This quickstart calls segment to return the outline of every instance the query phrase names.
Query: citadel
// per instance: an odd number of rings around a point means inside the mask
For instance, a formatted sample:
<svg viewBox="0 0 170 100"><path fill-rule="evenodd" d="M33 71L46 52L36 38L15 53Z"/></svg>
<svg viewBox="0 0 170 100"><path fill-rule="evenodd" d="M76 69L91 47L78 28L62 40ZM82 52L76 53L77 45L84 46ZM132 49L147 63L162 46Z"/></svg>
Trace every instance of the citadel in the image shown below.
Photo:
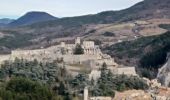
<svg viewBox="0 0 170 100"><path fill-rule="evenodd" d="M111 56L102 53L98 45L95 45L94 41L81 41L80 37L77 37L74 44L67 44L64 42L62 42L58 45L52 46L44 49L28 50L15 50L10 53L12 54L6 55L0 55L1 59L0 60L1 65L5 60L9 60L13 61L16 58L29 60L31 61L35 59L36 59L39 61L44 61L42 62L49 61L59 60L63 61L67 69L77 70L78 68L74 66L80 65L84 67L85 68L90 70L90 75L89 73L90 78L95 78L99 77L100 73L98 70L100 69L104 62L114 74L119 74L136 75L135 67L123 67L117 64ZM74 51L77 45L80 45L82 48L84 52L85 53L78 55L74 54ZM72 72L74 72L73 70ZM75 72L74 74L76 74Z"/></svg>

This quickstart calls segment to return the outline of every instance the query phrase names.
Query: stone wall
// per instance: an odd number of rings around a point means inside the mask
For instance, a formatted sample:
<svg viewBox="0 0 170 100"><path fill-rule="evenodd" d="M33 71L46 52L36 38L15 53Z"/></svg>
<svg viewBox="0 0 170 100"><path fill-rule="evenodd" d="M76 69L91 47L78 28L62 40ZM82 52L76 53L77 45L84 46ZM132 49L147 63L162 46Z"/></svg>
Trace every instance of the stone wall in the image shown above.
<svg viewBox="0 0 170 100"><path fill-rule="evenodd" d="M101 57L98 57L98 55L61 55L61 56L66 63L74 64L77 63L81 64L83 62L90 60L96 60Z"/></svg>
<svg viewBox="0 0 170 100"><path fill-rule="evenodd" d="M136 73L135 67L120 67L122 68L117 68L117 74L121 74L130 75L136 75L134 76L138 75Z"/></svg>
<svg viewBox="0 0 170 100"><path fill-rule="evenodd" d="M3 64L3 62L10 59L10 55L0 55L0 64Z"/></svg>
<svg viewBox="0 0 170 100"><path fill-rule="evenodd" d="M94 79L95 81L99 78L100 78L101 71L97 70L92 70L90 74L89 75L89 80Z"/></svg>

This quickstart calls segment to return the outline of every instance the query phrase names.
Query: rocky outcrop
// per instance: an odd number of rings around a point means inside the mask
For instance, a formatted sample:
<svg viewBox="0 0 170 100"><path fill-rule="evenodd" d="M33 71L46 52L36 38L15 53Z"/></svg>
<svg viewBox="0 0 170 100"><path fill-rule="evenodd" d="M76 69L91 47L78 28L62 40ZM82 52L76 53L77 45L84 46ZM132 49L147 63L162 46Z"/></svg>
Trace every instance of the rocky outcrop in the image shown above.
<svg viewBox="0 0 170 100"><path fill-rule="evenodd" d="M159 74L158 72L157 78L161 83L161 84L165 86L169 86L170 84L170 55L168 55L167 60L167 62L163 65L164 66L159 69Z"/></svg>

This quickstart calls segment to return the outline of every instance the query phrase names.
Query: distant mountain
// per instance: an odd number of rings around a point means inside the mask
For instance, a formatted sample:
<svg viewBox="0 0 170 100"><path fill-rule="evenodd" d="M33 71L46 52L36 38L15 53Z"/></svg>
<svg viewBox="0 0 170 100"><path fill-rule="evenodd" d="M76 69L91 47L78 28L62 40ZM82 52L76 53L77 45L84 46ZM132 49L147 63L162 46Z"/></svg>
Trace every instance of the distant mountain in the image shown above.
<svg viewBox="0 0 170 100"><path fill-rule="evenodd" d="M2 19L0 19L0 24L8 24L14 21L14 19L4 18Z"/></svg>
<svg viewBox="0 0 170 100"><path fill-rule="evenodd" d="M10 23L14 21L14 19L4 18L2 19L0 19L0 27L3 27Z"/></svg>
<svg viewBox="0 0 170 100"><path fill-rule="evenodd" d="M28 25L39 22L47 21L52 20L56 20L57 18L45 12L29 12L27 13L21 17L14 21L9 24L9 26L17 26Z"/></svg>

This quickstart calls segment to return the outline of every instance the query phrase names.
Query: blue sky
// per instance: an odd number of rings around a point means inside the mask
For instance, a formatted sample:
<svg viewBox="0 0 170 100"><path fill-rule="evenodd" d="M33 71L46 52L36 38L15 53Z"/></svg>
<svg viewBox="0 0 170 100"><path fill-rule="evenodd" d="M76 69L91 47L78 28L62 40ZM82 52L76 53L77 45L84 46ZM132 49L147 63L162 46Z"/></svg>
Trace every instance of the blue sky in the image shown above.
<svg viewBox="0 0 170 100"><path fill-rule="evenodd" d="M0 18L8 17L9 18L17 18L27 12L32 11L44 11L49 13L57 17L63 17L76 16L90 14L94 14L102 11L113 10L118 10L127 8L133 5L138 2L143 1L141 0L0 0Z"/></svg>

